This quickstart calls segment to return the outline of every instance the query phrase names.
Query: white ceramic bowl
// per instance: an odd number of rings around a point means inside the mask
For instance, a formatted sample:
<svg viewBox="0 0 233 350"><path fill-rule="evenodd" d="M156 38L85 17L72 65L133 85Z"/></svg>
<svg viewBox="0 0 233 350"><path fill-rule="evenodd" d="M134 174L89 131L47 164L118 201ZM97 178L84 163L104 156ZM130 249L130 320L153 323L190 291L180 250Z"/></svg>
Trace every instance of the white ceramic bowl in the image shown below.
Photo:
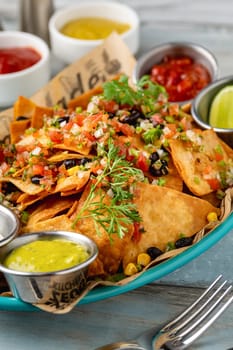
<svg viewBox="0 0 233 350"><path fill-rule="evenodd" d="M49 59L50 53L47 44L43 40L36 36L28 33L17 31L2 31L0 34L0 48L27 47L33 48L41 55L41 59L37 63L30 67L18 72L6 74L0 74L0 108L6 108L11 106L20 95L30 97L46 84L49 80L50 76L50 64Z"/></svg>
<svg viewBox="0 0 233 350"><path fill-rule="evenodd" d="M139 45L139 19L137 13L130 7L120 3L106 1L84 2L70 7L66 7L54 13L49 22L50 41L53 54L67 64L72 63L86 54L97 46L101 44L104 40L84 40L72 38L62 34L60 31L63 26L68 22L75 19L83 17L99 17L122 22L128 23L132 28L120 35L133 54L137 52Z"/></svg>

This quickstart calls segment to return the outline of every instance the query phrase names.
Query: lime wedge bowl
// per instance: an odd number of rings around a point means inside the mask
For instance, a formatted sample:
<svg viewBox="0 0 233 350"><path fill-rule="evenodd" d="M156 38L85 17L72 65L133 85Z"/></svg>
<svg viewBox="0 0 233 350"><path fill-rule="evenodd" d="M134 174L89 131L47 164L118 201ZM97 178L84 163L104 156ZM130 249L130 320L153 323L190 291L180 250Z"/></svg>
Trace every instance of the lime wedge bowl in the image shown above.
<svg viewBox="0 0 233 350"><path fill-rule="evenodd" d="M219 79L210 84L199 93L193 101L191 107L191 113L195 121L201 128L205 129L209 129L213 128L217 133L221 139L222 139L231 147L233 147L233 75L225 77Z"/></svg>

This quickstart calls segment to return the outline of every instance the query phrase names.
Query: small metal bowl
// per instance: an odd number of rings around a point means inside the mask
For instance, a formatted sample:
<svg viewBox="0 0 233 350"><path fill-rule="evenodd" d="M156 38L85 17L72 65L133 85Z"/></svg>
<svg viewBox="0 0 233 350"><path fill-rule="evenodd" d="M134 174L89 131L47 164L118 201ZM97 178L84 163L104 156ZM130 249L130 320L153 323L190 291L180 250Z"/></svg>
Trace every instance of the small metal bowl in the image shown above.
<svg viewBox="0 0 233 350"><path fill-rule="evenodd" d="M219 91L226 86L233 85L233 76L228 76L230 77L225 77L218 80L210 84L199 93L193 101L191 108L191 113L195 121L198 125L204 129L214 129L219 136L223 140L233 148L233 128L213 128L209 123L209 114L211 105L214 98Z"/></svg>
<svg viewBox="0 0 233 350"><path fill-rule="evenodd" d="M204 47L198 44L187 42L169 42L156 46L139 58L137 62L133 71L132 81L135 83L144 75L148 75L153 65L160 63L164 57L169 56L188 56L197 62L203 65L208 71L210 75L211 82L217 78L218 72L218 66L217 61L213 54L208 50ZM180 104L190 103L192 101L179 101Z"/></svg>
<svg viewBox="0 0 233 350"><path fill-rule="evenodd" d="M63 304L69 303L76 300L78 297L86 287L88 266L96 259L98 252L97 246L92 240L85 236L76 232L58 231L48 231L46 232L37 232L30 234L26 234L18 237L5 246L0 248L0 270L4 275L14 296L25 302L42 304L53 303L57 309ZM5 257L14 249L30 242L44 239L64 239L72 241L82 245L86 248L90 255L88 259L82 263L66 269L52 272L39 272L35 273L17 271L6 267L3 264Z"/></svg>
<svg viewBox="0 0 233 350"><path fill-rule="evenodd" d="M16 237L20 227L20 223L18 218L14 212L5 206L1 204L0 205L0 247L1 247L7 244Z"/></svg>

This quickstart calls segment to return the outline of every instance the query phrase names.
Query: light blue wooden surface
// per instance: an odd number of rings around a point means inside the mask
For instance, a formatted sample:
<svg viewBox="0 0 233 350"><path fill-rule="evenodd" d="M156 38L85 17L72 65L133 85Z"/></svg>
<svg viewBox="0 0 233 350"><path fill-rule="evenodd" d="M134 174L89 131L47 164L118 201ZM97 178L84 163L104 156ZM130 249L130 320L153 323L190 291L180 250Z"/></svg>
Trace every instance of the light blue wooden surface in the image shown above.
<svg viewBox="0 0 233 350"><path fill-rule="evenodd" d="M52 315L41 312L0 312L0 349L19 350L66 350L88 350L108 342L136 337L141 331L164 322L179 312L199 294L198 286L205 286L220 273L233 282L232 262L233 258L233 230L207 252L190 263L153 284L111 299L87 305L80 306L67 315L59 316ZM141 44L137 57L152 47L163 42L186 40L202 44L215 53L219 63L220 71L220 76L233 75L233 0L227 0L138 0L126 0L120 2L129 4L138 11L141 22L140 40ZM231 307L191 349L224 350L233 347L233 307ZM0 17L5 29L18 29L17 19L19 0L0 0ZM73 3L73 0L55 0L55 7ZM191 286L196 288L187 288Z"/></svg>

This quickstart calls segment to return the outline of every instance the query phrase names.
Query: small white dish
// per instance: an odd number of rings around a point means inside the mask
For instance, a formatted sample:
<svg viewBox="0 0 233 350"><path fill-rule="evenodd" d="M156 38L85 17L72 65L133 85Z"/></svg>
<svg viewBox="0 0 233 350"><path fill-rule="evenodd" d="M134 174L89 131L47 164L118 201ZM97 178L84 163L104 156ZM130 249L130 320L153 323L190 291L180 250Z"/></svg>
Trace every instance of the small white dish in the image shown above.
<svg viewBox="0 0 233 350"><path fill-rule="evenodd" d="M106 1L85 2L56 11L49 21L49 28L51 48L55 56L64 62L69 64L79 59L97 46L101 44L104 40L83 40L69 37L60 32L61 28L69 21L84 17L99 17L115 21L127 23L132 27L129 30L120 35L123 40L129 48L132 54L134 54L138 51L139 43L139 19L137 13L130 7L120 3Z"/></svg>
<svg viewBox="0 0 233 350"><path fill-rule="evenodd" d="M6 108L11 106L20 95L30 97L46 84L50 78L50 54L48 46L42 39L32 34L18 31L2 31L0 34L0 48L30 47L36 50L41 55L41 59L36 63L30 67L14 73L0 74L0 108Z"/></svg>

